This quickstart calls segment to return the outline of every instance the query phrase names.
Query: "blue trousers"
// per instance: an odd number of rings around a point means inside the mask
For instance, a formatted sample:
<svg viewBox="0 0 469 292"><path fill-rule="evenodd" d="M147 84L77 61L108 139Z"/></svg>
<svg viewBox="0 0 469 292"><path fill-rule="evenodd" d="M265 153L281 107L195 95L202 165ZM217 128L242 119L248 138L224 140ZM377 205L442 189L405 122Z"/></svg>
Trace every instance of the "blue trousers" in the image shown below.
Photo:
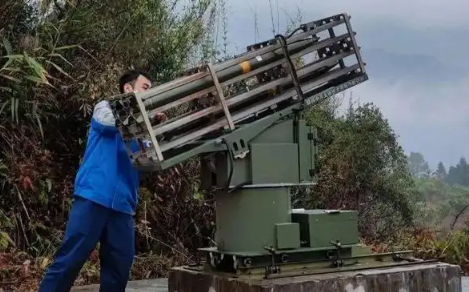
<svg viewBox="0 0 469 292"><path fill-rule="evenodd" d="M127 284L135 253L134 236L134 221L131 215L112 210L85 199L77 197L74 201L70 212L64 240L56 254L54 262L50 265L42 281L38 292L69 292L79 272L99 241L100 244L99 254L101 267L100 274L100 292L124 292Z"/></svg>

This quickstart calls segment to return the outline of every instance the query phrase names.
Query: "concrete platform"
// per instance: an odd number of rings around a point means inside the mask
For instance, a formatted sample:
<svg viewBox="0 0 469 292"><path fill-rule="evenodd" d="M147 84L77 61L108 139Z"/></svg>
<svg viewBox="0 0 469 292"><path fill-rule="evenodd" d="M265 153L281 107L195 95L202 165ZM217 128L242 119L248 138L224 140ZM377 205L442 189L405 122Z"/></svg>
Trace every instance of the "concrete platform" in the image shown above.
<svg viewBox="0 0 469 292"><path fill-rule="evenodd" d="M168 292L301 292L403 292L462 292L461 277L461 270L459 266L442 263L433 263L413 266L408 266L338 273L263 280L243 280L235 278L226 278L180 268L173 269L168 281Z"/></svg>
<svg viewBox="0 0 469 292"><path fill-rule="evenodd" d="M168 292L167 283L167 279L152 279L150 280L145 280L133 281L129 282L129 285L126 292ZM99 285L91 285L87 286L76 287L71 291L92 292L99 292ZM469 277L462 277L461 281L462 283L462 292L469 292Z"/></svg>

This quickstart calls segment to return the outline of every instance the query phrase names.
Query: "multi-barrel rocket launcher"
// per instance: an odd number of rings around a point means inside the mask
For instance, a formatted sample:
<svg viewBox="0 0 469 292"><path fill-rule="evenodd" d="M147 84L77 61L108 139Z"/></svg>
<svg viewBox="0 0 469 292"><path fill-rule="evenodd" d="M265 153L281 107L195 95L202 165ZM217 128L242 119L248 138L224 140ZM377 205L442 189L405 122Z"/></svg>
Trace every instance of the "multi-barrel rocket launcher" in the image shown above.
<svg viewBox="0 0 469 292"><path fill-rule="evenodd" d="M292 274L299 270L303 273L323 272L346 266L360 268L394 262L408 252L373 255L359 255L357 212L349 210L292 210L290 200L291 187L314 184L315 176L314 165L318 139L316 129L308 124L304 116L310 107L323 100L367 80L368 76L347 14L340 14L304 24L288 36L278 36L268 41L249 46L246 52L235 58L214 64L209 64L188 70L172 81L157 86L143 93L124 94L111 98L111 106L118 121L117 125L124 139L138 141L139 149L129 149L129 156L134 166L144 171L160 171L197 156L202 158L202 181L206 187L216 187L216 246L199 249L206 259L202 269L221 272L272 277ZM173 115L164 123L154 124L151 118L155 113L172 111ZM145 146L144 140L151 142L149 147Z"/></svg>

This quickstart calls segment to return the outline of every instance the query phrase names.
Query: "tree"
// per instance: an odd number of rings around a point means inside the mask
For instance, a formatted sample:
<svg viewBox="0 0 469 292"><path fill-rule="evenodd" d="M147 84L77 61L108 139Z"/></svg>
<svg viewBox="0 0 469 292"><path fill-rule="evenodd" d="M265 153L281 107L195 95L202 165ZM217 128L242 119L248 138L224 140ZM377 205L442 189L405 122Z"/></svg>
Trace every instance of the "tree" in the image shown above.
<svg viewBox="0 0 469 292"><path fill-rule="evenodd" d="M459 163L458 162L459 172L459 184L463 186L469 186L469 166L465 158L463 157L461 157Z"/></svg>
<svg viewBox="0 0 469 292"><path fill-rule="evenodd" d="M467 205L469 196L469 187L455 186L451 186L439 180L429 179L416 179L415 191L418 204L422 206L420 211L421 215L416 219L421 226L445 228L449 228L450 224L454 219L454 216L457 214ZM467 215L463 217L467 218Z"/></svg>
<svg viewBox="0 0 469 292"><path fill-rule="evenodd" d="M416 177L428 177L430 172L429 166L427 161L425 161L424 157L421 153L417 152L410 152L408 159L409 168L412 175Z"/></svg>
<svg viewBox="0 0 469 292"><path fill-rule="evenodd" d="M445 167L443 163L443 162L440 161L438 164L437 169L435 173L436 176L441 179L445 180L447 176L446 168Z"/></svg>
<svg viewBox="0 0 469 292"><path fill-rule="evenodd" d="M313 190L311 202L312 207L339 209L353 209L359 211L360 227L361 234L367 238L389 237L402 226L410 224L413 219L413 210L409 192L414 182L408 170L406 156L397 141L397 137L378 108L371 104L355 107L350 106L346 114L338 118L333 118L327 109L313 111L311 123L320 127L322 145L319 157L320 172L317 186Z"/></svg>
<svg viewBox="0 0 469 292"><path fill-rule="evenodd" d="M449 169L448 174L446 178L446 182L451 185L455 185L457 184L463 186L469 186L469 166L465 158L461 157L457 165L455 166L451 166Z"/></svg>

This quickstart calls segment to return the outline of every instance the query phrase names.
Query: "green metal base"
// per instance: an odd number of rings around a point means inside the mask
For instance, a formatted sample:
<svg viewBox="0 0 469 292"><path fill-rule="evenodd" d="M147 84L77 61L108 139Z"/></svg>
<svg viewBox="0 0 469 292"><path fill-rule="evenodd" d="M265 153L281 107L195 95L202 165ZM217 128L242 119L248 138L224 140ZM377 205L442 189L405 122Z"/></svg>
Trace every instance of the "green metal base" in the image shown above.
<svg viewBox="0 0 469 292"><path fill-rule="evenodd" d="M279 275L342 269L347 268L357 268L371 260L376 266L383 265L383 258L387 258L390 264L402 257L398 254L375 255L368 251L360 252L358 225L358 212L354 210L292 209L291 202L291 187L303 184L314 184L314 162L317 151L317 131L298 115L287 117L261 131L254 131L249 140L235 138L231 141L224 141L229 153L216 153L209 158L202 177L203 185L219 188L215 194L216 232L214 240L216 247L200 248L205 262L202 269L215 273L226 273L234 275L270 277L274 275Z"/></svg>
<svg viewBox="0 0 469 292"><path fill-rule="evenodd" d="M330 273L348 271L382 268L432 262L437 260L425 261L413 258L413 251L403 251L388 253L368 253L366 250L360 251L360 246L344 246L339 249L301 249L277 253L268 254L238 253L226 253L218 251L216 248L203 248L199 250L205 254L206 261L202 264L191 267L193 269L218 274L224 274L234 277L247 277L252 279L288 277L306 275Z"/></svg>
<svg viewBox="0 0 469 292"><path fill-rule="evenodd" d="M290 264L308 263L326 260L334 261L337 258L339 262L342 257L352 257L352 246L344 246L340 249L322 248L301 248L290 250L277 251L267 248L265 252L228 252L220 251L216 248L203 248L198 250L205 254L205 259L211 269L229 273L242 274L255 274L260 272L264 273L265 269L270 269L274 270L278 267L283 265Z"/></svg>

